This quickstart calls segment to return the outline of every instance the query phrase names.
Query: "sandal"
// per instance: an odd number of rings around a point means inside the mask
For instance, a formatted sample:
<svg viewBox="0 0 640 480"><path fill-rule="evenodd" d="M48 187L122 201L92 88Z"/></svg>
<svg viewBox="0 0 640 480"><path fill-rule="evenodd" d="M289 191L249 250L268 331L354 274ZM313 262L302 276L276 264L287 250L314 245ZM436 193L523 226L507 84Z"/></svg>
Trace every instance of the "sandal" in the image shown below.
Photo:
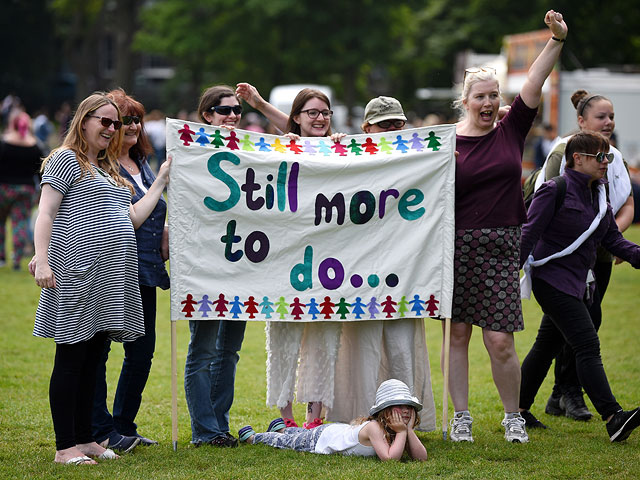
<svg viewBox="0 0 640 480"><path fill-rule="evenodd" d="M242 427L238 432L238 436L239 434L238 440L241 442L247 442L248 439L256 433L250 425L246 425L248 426Z"/></svg>
<svg viewBox="0 0 640 480"><path fill-rule="evenodd" d="M80 456L74 457L70 459L63 463L64 462L55 462L58 463L62 463L66 465L83 465L93 461L89 456L83 455L84 456Z"/></svg>
<svg viewBox="0 0 640 480"><path fill-rule="evenodd" d="M95 457L96 459L103 460L112 460L120 458L112 449L106 449L103 453Z"/></svg>
<svg viewBox="0 0 640 480"><path fill-rule="evenodd" d="M298 427L298 425L293 419L287 418L285 418L283 419L286 427Z"/></svg>
<svg viewBox="0 0 640 480"><path fill-rule="evenodd" d="M286 426L285 421L281 418L277 418L277 419L272 420L267 429L267 432L277 432L282 429L286 428Z"/></svg>
<svg viewBox="0 0 640 480"><path fill-rule="evenodd" d="M321 418L316 418L312 420L314 421L308 422L303 423L303 427L306 429L312 429L322 425L323 423L323 419Z"/></svg>

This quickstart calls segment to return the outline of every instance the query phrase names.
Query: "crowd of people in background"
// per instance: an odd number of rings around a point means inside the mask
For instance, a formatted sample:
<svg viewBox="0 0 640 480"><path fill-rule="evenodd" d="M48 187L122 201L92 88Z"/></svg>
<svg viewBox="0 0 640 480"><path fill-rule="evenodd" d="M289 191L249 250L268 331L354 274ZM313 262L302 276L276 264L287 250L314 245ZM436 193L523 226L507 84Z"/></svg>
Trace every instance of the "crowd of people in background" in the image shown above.
<svg viewBox="0 0 640 480"><path fill-rule="evenodd" d="M621 237L635 215L631 177L619 151L611 144L614 128L613 105L606 97L582 91L574 94L580 132L559 140L552 125L541 125L542 136L530 142L536 167L543 168L539 188L527 213L522 196L522 164L526 140L537 116L543 84L558 59L569 30L561 15L549 10L544 20L552 35L530 69L518 95L505 111L496 71L490 67L467 68L456 104L461 116L456 124L456 178L454 280L449 389L455 410L449 437L456 442L473 442L469 382L469 341L479 326L504 414L501 422L507 442L528 443L528 428L547 428L529 410L552 361L556 358L556 383L546 411L585 421L592 416L581 397L583 387L603 419L611 442L624 440L640 423L640 410L623 410L611 392L599 353L600 305L610 278L614 255L640 268L640 248ZM165 114L158 110L149 111L123 89L88 96L74 108L67 102L51 118L44 107L29 117L16 96L8 95L0 106L5 132L0 143L0 265L10 262L16 271L33 252L28 268L42 288L33 335L55 339L56 349L49 393L56 445L56 463L89 464L159 442L140 433L136 422L155 349L156 290L170 288L165 263L168 257L167 205L161 193L169 180L170 159L165 156ZM287 323L266 322L267 405L280 411L265 434L244 426L237 439L229 430L229 413L233 403L235 374L247 322L189 320L190 338L183 379L194 446L235 447L239 441L320 453L334 452L399 459L405 450L412 459L426 460L426 450L413 431L435 429L435 413L423 318L392 321ZM182 112L177 117L225 128L281 133L290 138L329 137L336 142L350 132L332 132L331 100L320 91L307 88L297 94L290 112L282 112L266 101L252 84L241 82L235 87L214 84L203 91L195 115ZM435 116L411 123L398 99L382 95L367 103L361 129L369 134L444 122ZM516 354L514 334L524 328L519 271L524 265L544 314L537 340L521 366ZM125 355L112 406L107 405L106 361L113 342L124 342ZM4 257L6 218L12 221L13 258ZM308 403L302 429L293 417L294 401ZM342 424L368 412L356 427ZM33 230L30 223L36 203L39 207ZM556 253L557 261L539 260ZM244 112L243 101L255 110Z"/></svg>

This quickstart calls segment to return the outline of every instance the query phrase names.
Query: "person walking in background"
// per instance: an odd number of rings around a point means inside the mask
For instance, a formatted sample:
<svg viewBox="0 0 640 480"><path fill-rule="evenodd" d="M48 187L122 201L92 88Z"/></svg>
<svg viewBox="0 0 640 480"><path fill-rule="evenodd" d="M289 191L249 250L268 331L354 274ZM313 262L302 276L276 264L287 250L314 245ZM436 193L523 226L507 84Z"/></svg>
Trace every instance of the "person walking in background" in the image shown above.
<svg viewBox="0 0 640 480"><path fill-rule="evenodd" d="M472 441L472 419L469 409L469 344L474 324L482 329L483 340L490 357L492 374L505 411L503 422L506 441L523 443L529 440L518 406L520 382L520 366L515 349L513 333L523 329L519 285L519 246L521 225L526 219L521 183L524 140L531 127L540 102L542 86L558 59L568 30L561 14L550 9L543 18L552 36L529 70L525 81L509 112L500 121L496 121L500 106L500 90L495 70L491 68L470 68L465 71L461 94L455 104L465 115L456 127L456 148L459 152L456 162L456 224L453 304L451 329L449 389L455 411L451 424L451 441Z"/></svg>
<svg viewBox="0 0 640 480"><path fill-rule="evenodd" d="M12 230L13 250L12 266L14 270L19 270L21 260L30 249L32 241L29 231L29 225L31 214L37 198L36 191L36 183L38 179L38 172L43 154L31 129L31 120L28 114L20 110L16 110L9 116L9 125L7 130L0 141L0 267L6 264L5 246L7 217L11 219Z"/></svg>
<svg viewBox="0 0 640 480"><path fill-rule="evenodd" d="M566 167L562 177L566 189L560 206L556 208L559 188L557 180L550 180L539 189L529 209L527 222L523 227L520 261L528 278L532 279L533 292L545 315L542 320L535 342L522 364L522 379L519 404L520 410L535 419L529 410L553 360L566 342L575 352L578 379L604 421L611 442L625 440L640 423L640 408L625 412L612 394L603 366L598 335L586 303L592 297L595 287L589 283L590 270L595 264L597 247L601 245L614 254L630 262L635 269L640 268L640 246L624 239L616 224L611 206L607 203L604 178L610 162L614 160L614 154L609 152L609 141L600 133L582 132L573 136L565 145Z"/></svg>
<svg viewBox="0 0 640 480"><path fill-rule="evenodd" d="M53 151L45 160L42 167L42 191L34 233L35 255L28 266L38 286L42 287L33 334L38 337L53 338L56 344L54 367L51 376L49 395L56 440L55 462L70 464L96 464L92 457L107 459L118 458L114 452L99 445L92 435L92 415L97 365L101 360L105 340L132 341L145 334L138 279L137 255L134 228L139 227L153 210L168 180L169 161L146 197L131 205L132 187L120 174L117 161L122 141L120 129L122 121L117 105L103 93L94 93L80 103L61 147Z"/></svg>
<svg viewBox="0 0 640 480"><path fill-rule="evenodd" d="M184 376L186 400L191 419L192 443L197 447L204 444L209 444L215 447L236 447L239 441L229 433L229 412L233 402L236 367L245 332L246 321L214 320L189 320L191 336L187 354ZM221 128L234 129L240 124L242 107L232 88L225 85L216 85L206 89L201 96L198 107L198 113L202 122Z"/></svg>
<svg viewBox="0 0 640 480"><path fill-rule="evenodd" d="M584 421L589 420L592 416L584 401L582 389L576 370L576 360L573 350L566 344L556 359L554 372L555 378L553 390L545 408L545 412L552 415L565 415L570 418ZM606 186L608 202L610 202L618 229L623 232L632 224L634 213L634 201L631 181L627 167L620 151L610 144L608 151L614 155L613 161L609 163L606 176L608 182ZM610 140L615 128L613 103L606 97L580 89L573 93L571 99L577 113L577 120L580 131L599 132ZM588 305L589 313L597 332L602 322L602 313L601 304L607 289L611 275L614 258L604 247L598 247L597 259L593 269L596 287ZM549 154L536 182L536 187L562 173L566 166L565 150L571 135L560 140ZM529 419L527 425L535 427L545 427L541 422Z"/></svg>
<svg viewBox="0 0 640 480"><path fill-rule="evenodd" d="M124 343L124 358L115 395L111 414L107 406L106 364L111 344L109 338L105 341L102 358L98 365L93 414L93 434L97 442L116 451L126 452L138 444L146 446L158 443L137 433L135 418L140 408L143 392L150 372L156 339L156 287L169 289L169 279L164 263L168 256L168 230L165 226L167 204L160 195L150 215L135 231L138 260L138 280L144 320L144 335L131 342ZM135 188L131 203L136 203L147 195L155 196L152 186L156 178L146 160L152 149L146 133L144 120L145 110L143 105L119 88L106 94L117 105L122 115L123 140L118 160L119 174Z"/></svg>

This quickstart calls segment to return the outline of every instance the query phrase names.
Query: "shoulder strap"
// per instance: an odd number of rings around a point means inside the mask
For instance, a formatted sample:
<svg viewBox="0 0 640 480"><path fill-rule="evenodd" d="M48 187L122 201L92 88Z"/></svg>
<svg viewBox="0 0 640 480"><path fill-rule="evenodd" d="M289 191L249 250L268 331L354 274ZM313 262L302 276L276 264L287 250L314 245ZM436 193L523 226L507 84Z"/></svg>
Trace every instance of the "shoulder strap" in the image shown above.
<svg viewBox="0 0 640 480"><path fill-rule="evenodd" d="M556 183L557 189L555 201L554 213L556 213L562 205L564 201L566 194L566 180L562 175L551 178Z"/></svg>

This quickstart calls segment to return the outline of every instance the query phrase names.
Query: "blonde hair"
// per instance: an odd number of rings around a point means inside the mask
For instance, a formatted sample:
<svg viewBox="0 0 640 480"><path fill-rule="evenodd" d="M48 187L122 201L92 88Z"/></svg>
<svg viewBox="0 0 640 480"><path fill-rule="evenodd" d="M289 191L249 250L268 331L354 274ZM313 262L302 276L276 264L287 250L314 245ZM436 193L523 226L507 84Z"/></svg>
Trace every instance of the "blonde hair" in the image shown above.
<svg viewBox="0 0 640 480"><path fill-rule="evenodd" d="M466 116L466 111L464 103L468 98L470 93L471 87L475 84L483 81L487 81L491 80L495 81L498 89L498 93L501 97L500 85L495 70L491 69L481 70L477 72L467 73L463 81L461 94L452 104L453 108L459 111L460 115L460 120Z"/></svg>
<svg viewBox="0 0 640 480"><path fill-rule="evenodd" d="M399 405L394 405L387 407L381 411L367 417L362 416L355 419L351 424L356 425L361 424L367 421L376 421L380 426L389 445L392 443L395 438L396 433L389 425L391 421L392 409ZM414 409L415 413L414 430L416 425L420 425L420 417L418 411L412 406L410 407Z"/></svg>
<svg viewBox="0 0 640 480"><path fill-rule="evenodd" d="M81 169L81 176L87 175L95 176L87 155L89 148L88 143L84 135L83 122L86 117L105 105L112 105L117 111L118 120L123 120L120 111L116 103L103 92L95 92L79 104L73 117L66 135L61 146L53 150L44 160L41 167L42 173L48 161L59 151L67 149L73 151ZM116 184L129 188L133 194L133 187L127 180L120 175L118 157L121 149L123 130L119 129L116 133L105 150L100 151L97 158L98 166L112 177Z"/></svg>

